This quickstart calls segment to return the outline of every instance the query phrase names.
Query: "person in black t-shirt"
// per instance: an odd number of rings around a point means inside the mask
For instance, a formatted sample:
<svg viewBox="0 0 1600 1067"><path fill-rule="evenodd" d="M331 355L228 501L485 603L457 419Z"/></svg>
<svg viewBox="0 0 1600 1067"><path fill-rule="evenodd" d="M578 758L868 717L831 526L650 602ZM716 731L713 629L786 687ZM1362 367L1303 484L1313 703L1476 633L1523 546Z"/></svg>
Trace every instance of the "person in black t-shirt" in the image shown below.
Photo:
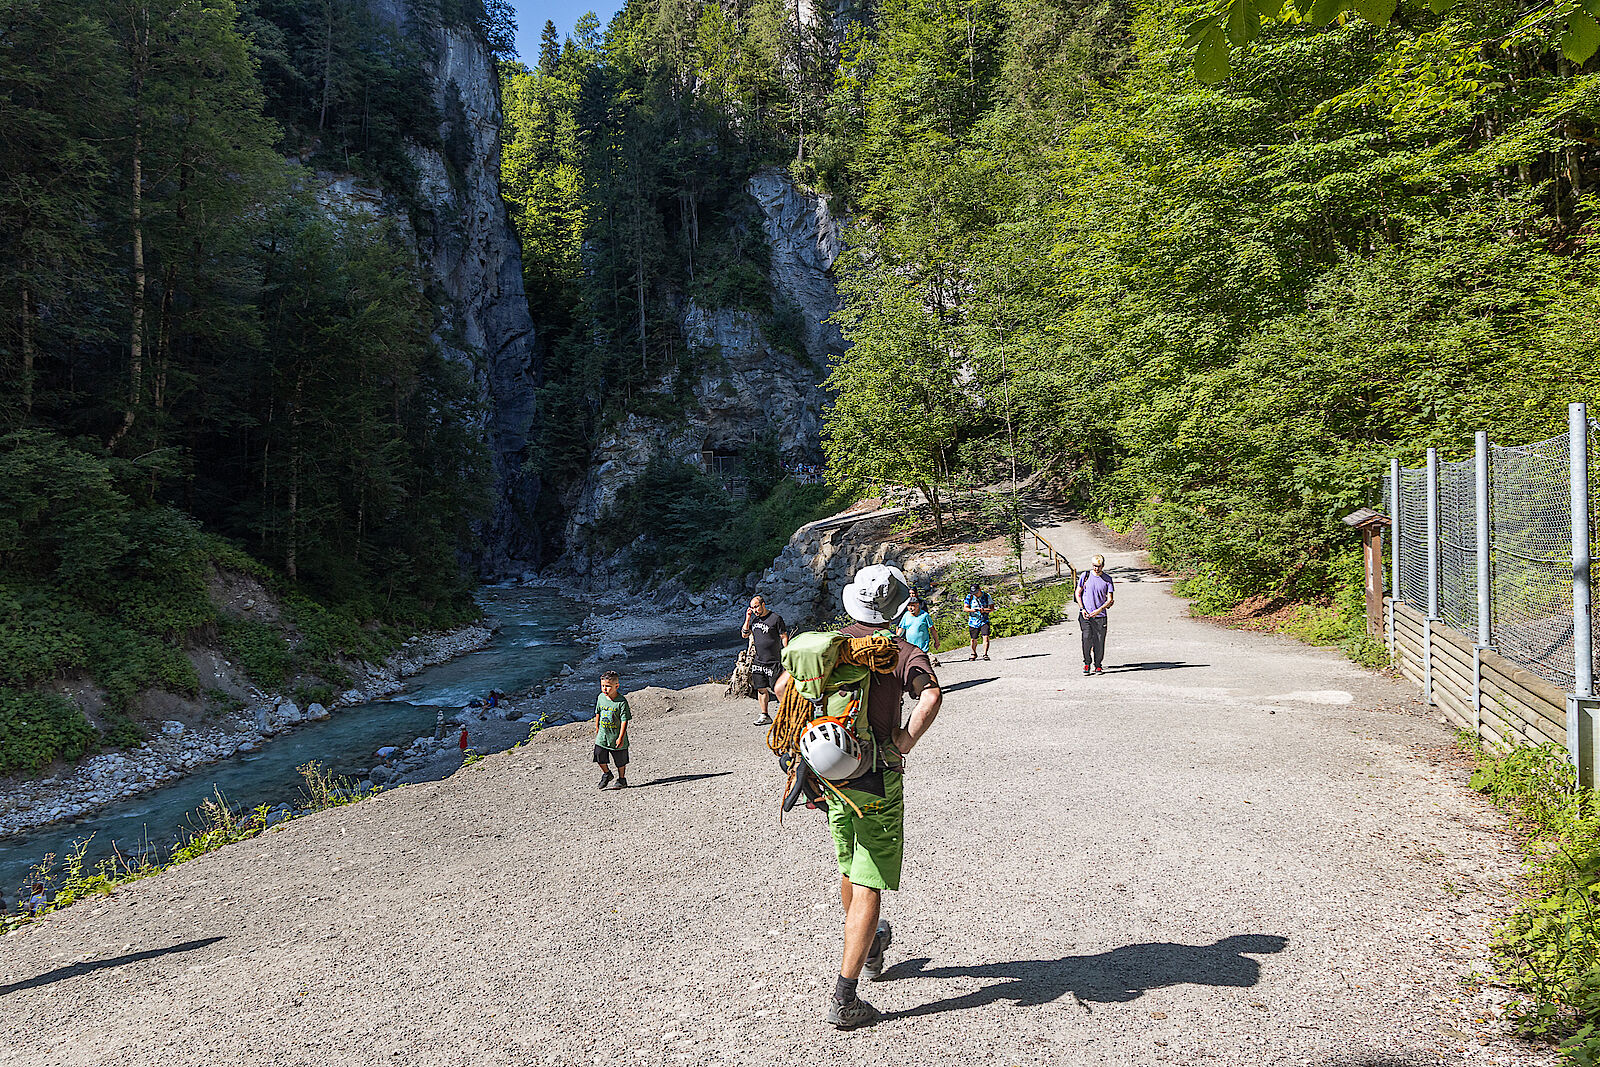
<svg viewBox="0 0 1600 1067"><path fill-rule="evenodd" d="M787 628L781 617L766 607L763 596L756 595L751 600L744 623L742 633L750 642L752 657L751 680L758 692L761 713L755 725L771 724L770 705L774 683L782 673L781 659L782 651L788 642Z"/></svg>

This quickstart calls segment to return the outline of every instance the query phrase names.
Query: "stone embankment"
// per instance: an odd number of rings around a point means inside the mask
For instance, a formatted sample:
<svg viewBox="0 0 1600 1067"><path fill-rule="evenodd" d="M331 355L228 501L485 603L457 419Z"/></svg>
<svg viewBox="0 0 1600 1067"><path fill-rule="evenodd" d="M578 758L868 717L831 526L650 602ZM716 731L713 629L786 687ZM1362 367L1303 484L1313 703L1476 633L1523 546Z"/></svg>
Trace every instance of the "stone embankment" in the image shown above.
<svg viewBox="0 0 1600 1067"><path fill-rule="evenodd" d="M829 622L840 613L840 594L859 568L878 563L902 564L903 552L889 537L889 528L903 513L903 509L890 509L858 516L841 515L811 523L797 531L769 569L762 574L753 586L789 625L791 633Z"/></svg>
<svg viewBox="0 0 1600 1067"><path fill-rule="evenodd" d="M178 721L165 722L158 733L136 748L98 755L82 761L68 773L21 783L0 795L0 838L55 822L79 817L107 804L152 790L202 765L257 750L269 738L302 725L328 718L333 710L315 702L303 709L287 696L267 696L223 718L215 726L187 727ZM430 666L483 646L489 639L492 631L479 625L414 639L380 665L364 664L355 671L355 683L332 702L332 709L368 702L393 694L403 687L403 680Z"/></svg>

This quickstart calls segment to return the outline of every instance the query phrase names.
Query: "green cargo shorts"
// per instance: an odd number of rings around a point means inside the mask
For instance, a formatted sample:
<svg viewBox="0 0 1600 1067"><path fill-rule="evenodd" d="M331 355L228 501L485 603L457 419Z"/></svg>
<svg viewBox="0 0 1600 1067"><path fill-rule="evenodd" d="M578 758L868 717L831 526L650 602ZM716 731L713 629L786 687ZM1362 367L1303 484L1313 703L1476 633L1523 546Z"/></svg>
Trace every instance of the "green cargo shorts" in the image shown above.
<svg viewBox="0 0 1600 1067"><path fill-rule="evenodd" d="M835 842L840 872L854 884L878 889L898 890L904 850L904 833L903 774L897 771L884 771L884 796L847 788L842 791L862 811L860 816L833 797L829 802L829 823Z"/></svg>

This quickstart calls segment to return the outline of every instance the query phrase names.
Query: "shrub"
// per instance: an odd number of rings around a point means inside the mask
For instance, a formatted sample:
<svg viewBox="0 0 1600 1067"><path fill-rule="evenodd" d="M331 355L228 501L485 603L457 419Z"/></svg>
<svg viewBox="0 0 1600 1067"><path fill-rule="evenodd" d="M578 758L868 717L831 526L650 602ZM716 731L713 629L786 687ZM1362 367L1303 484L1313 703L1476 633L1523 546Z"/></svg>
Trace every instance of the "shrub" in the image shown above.
<svg viewBox="0 0 1600 1067"><path fill-rule="evenodd" d="M283 685L290 658L289 646L282 632L273 626L255 621L231 621L224 622L220 629L221 638L233 659L248 676L260 686L270 689Z"/></svg>
<svg viewBox="0 0 1600 1067"><path fill-rule="evenodd" d="M1499 754L1485 750L1477 738L1463 732L1463 743L1474 751L1477 762L1470 783L1500 807L1516 814L1530 832L1524 840L1525 866L1533 891L1504 925L1497 947L1498 968L1503 978L1530 998L1518 1007L1515 1018L1525 1033L1560 1040L1565 1062L1578 1066L1600 1062L1600 924L1594 915L1600 883L1600 820L1592 791L1579 788L1565 750L1555 746L1521 747Z"/></svg>
<svg viewBox="0 0 1600 1067"><path fill-rule="evenodd" d="M95 731L75 703L60 695L0 688L0 773L25 772L36 773L57 758L72 760L84 754L96 741Z"/></svg>

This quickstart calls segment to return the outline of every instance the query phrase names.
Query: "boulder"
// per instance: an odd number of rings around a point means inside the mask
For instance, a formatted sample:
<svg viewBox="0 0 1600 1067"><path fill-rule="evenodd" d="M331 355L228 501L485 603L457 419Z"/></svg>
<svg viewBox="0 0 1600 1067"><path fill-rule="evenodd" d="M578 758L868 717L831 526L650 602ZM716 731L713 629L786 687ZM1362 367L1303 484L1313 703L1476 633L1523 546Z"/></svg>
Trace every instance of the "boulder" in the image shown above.
<svg viewBox="0 0 1600 1067"><path fill-rule="evenodd" d="M181 737L184 733L186 728L181 722L173 721L167 721L162 723L160 730L162 734L168 737L176 738Z"/></svg>
<svg viewBox="0 0 1600 1067"><path fill-rule="evenodd" d="M610 642L601 645L593 657L598 661L605 662L620 659L628 659L627 649L619 642Z"/></svg>
<svg viewBox="0 0 1600 1067"><path fill-rule="evenodd" d="M284 701L278 705L275 711L275 717L280 724L289 725L299 724L302 720L302 713L298 705L291 701Z"/></svg>
<svg viewBox="0 0 1600 1067"><path fill-rule="evenodd" d="M311 721L320 721L329 718L329 713L326 707L319 703L312 703L308 708L306 712L307 719Z"/></svg>

